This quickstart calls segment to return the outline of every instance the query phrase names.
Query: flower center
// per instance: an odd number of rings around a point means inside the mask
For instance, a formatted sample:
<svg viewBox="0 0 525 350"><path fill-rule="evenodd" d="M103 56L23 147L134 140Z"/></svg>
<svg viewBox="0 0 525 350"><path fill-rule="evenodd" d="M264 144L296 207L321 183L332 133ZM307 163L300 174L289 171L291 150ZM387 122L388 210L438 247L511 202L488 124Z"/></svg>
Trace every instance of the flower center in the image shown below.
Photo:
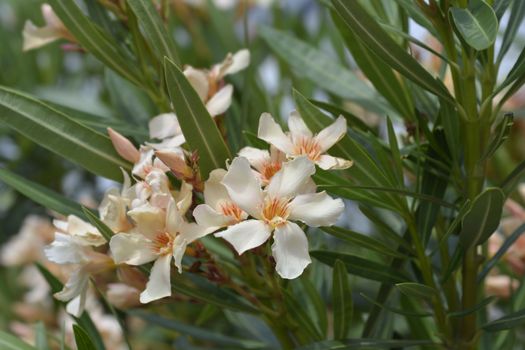
<svg viewBox="0 0 525 350"><path fill-rule="evenodd" d="M275 174L276 173L280 170L282 166L282 162L278 161L268 161L264 163L263 168L261 174L262 172L263 182L267 184Z"/></svg>
<svg viewBox="0 0 525 350"><path fill-rule="evenodd" d="M286 198L267 198L264 203L262 215L266 223L270 224L271 226L276 227L281 225L285 223L287 218L289 214L289 200Z"/></svg>
<svg viewBox="0 0 525 350"><path fill-rule="evenodd" d="M153 248L152 248L154 252L160 255L167 255L172 253L173 251L173 245L174 237L168 233L166 232L162 232L164 233L157 234L153 240L152 242L153 246Z"/></svg>
<svg viewBox="0 0 525 350"><path fill-rule="evenodd" d="M294 155L307 155L310 160L314 161L318 160L321 155L321 151L320 146L317 141L313 138L305 137L299 137L294 143Z"/></svg>
<svg viewBox="0 0 525 350"><path fill-rule="evenodd" d="M232 223L236 223L242 221L243 217L243 212L241 208L240 208L235 204L231 202L220 203L220 209L221 211L224 215L232 218Z"/></svg>

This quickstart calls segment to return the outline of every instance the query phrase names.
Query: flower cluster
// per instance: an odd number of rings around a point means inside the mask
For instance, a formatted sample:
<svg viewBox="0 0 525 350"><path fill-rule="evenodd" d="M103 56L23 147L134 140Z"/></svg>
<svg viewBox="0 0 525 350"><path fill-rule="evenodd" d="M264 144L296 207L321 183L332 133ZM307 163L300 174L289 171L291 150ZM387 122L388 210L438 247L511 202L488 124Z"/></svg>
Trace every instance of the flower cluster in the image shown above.
<svg viewBox="0 0 525 350"><path fill-rule="evenodd" d="M333 225L344 210L342 199L333 199L325 192L317 192L313 177L317 166L325 170L349 168L351 161L331 156L325 153L346 134L346 120L342 117L316 135L311 132L297 112L292 112L288 120L289 132L285 133L269 114L263 113L260 119L258 137L271 145L269 150L244 147L225 169L217 169L211 172L208 179L203 183L200 176L197 156L184 148L185 139L175 114L163 114L153 118L149 124L151 140L137 148L131 141L112 129L108 132L116 150L122 157L133 163L132 176L124 172L124 183L121 190L112 189L107 192L98 209L100 220L114 233L108 243L97 228L75 216L69 216L66 221L55 221L55 239L46 250L47 257L55 263L72 265L74 269L63 290L54 296L69 303L68 311L76 315L80 314L84 308L88 283L91 277L111 269L146 265L144 269L149 269L149 280L143 285L139 298L141 304L171 296L171 266L173 262L179 273L183 271L183 258L190 245L205 236L214 233L215 237L225 239L239 255L264 244L273 236L272 252L277 273L283 278L290 279L299 277L310 262L307 239L302 224L314 227ZM186 67L184 73L213 117L223 114L231 104L232 86L224 83L223 77L245 68L249 62L249 51L241 50L208 70ZM126 284L120 282L115 290L125 290Z"/></svg>

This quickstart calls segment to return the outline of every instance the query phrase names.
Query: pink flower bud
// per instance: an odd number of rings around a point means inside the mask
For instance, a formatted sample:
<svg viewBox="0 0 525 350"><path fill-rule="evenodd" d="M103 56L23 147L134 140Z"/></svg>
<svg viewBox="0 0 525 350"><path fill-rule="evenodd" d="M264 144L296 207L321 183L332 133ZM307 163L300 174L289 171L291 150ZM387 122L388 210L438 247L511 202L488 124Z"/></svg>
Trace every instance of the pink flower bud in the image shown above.
<svg viewBox="0 0 525 350"><path fill-rule="evenodd" d="M133 163L138 162L140 158L140 154L136 147L132 143L132 142L119 133L115 131L111 128L108 128L108 133L114 147L118 154L123 158Z"/></svg>

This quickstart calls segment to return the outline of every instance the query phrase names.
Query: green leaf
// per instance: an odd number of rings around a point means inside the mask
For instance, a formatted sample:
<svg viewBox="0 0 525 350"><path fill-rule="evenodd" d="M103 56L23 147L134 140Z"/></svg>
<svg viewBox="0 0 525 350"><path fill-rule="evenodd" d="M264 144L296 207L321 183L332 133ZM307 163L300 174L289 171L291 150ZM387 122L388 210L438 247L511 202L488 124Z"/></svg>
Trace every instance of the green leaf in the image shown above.
<svg viewBox="0 0 525 350"><path fill-rule="evenodd" d="M6 87L0 87L0 121L42 146L98 175L118 181L122 180L122 174L120 168L131 169L130 164L118 156L111 143L109 138L71 119L66 115L38 100L25 94Z"/></svg>
<svg viewBox="0 0 525 350"><path fill-rule="evenodd" d="M40 320L35 326L35 345L37 349L38 350L49 350L49 346L47 338L46 328L44 323Z"/></svg>
<svg viewBox="0 0 525 350"><path fill-rule="evenodd" d="M480 161L486 160L494 154L498 149L506 140L509 136L512 127L514 123L513 120L514 116L513 113L506 113L496 127L494 134L490 141L489 145L488 145L486 150Z"/></svg>
<svg viewBox="0 0 525 350"><path fill-rule="evenodd" d="M114 234L114 232L103 222L93 213L93 211L85 207L82 207L82 211L84 212L85 216L91 224L97 228L101 234L106 240L108 243L111 239L111 238Z"/></svg>
<svg viewBox="0 0 525 350"><path fill-rule="evenodd" d="M136 68L128 62L131 61L120 53L117 42L97 25L88 19L77 5L74 0L50 0L49 2L56 14L75 38L85 49L91 53L107 66L128 80L140 86L140 78L135 74Z"/></svg>
<svg viewBox="0 0 525 350"><path fill-rule="evenodd" d="M487 262L480 273L478 277L478 283L482 283L483 280L488 274L491 270L499 261L505 254L508 250L522 235L525 231L525 224L521 224L510 236L508 236L505 240L496 253Z"/></svg>
<svg viewBox="0 0 525 350"><path fill-rule="evenodd" d="M25 179L24 178L13 173L6 169L0 169L0 180L37 203L47 208L64 215L75 215L80 217L84 217L84 214L80 205L77 203L43 186Z"/></svg>
<svg viewBox="0 0 525 350"><path fill-rule="evenodd" d="M19 339L18 337L5 332L1 330L0 331L0 348L3 350L35 350L35 348Z"/></svg>
<svg viewBox="0 0 525 350"><path fill-rule="evenodd" d="M525 161L523 161L507 176L500 186L504 192L506 196L508 196L513 192L515 188L523 177L525 176Z"/></svg>
<svg viewBox="0 0 525 350"><path fill-rule="evenodd" d="M395 0L401 8L402 7L411 18L420 25L432 33L437 38L437 34L435 31L435 27L432 22L431 22L414 2L410 0Z"/></svg>
<svg viewBox="0 0 525 350"><path fill-rule="evenodd" d="M340 239L345 241L354 246L376 252L380 254L380 256L386 256L402 258L408 258L406 254L401 253L385 244L382 241L360 233L335 226L331 227L321 227L322 230L327 233Z"/></svg>
<svg viewBox="0 0 525 350"><path fill-rule="evenodd" d="M448 313L447 316L451 318L458 318L463 317L476 312L480 310L495 300L496 298L495 296L491 296L487 298L486 298L482 301L473 307L468 309L456 312Z"/></svg>
<svg viewBox="0 0 525 350"><path fill-rule="evenodd" d="M84 312L79 318L72 316L77 323L82 329L86 331L89 336L91 340L95 345L95 350L106 350L101 336L87 312ZM50 272L42 265L36 262L36 266L49 285L53 294L59 292L63 289L63 284ZM65 302L61 302L61 304L65 305Z"/></svg>
<svg viewBox="0 0 525 350"><path fill-rule="evenodd" d="M166 29L152 1L136 0L128 0L127 3L131 8L144 32L147 41L153 48L156 51L159 61L162 62L163 58L167 57L178 65L180 65L180 60L177 53L177 49L173 38Z"/></svg>
<svg viewBox="0 0 525 350"><path fill-rule="evenodd" d="M402 158L397 141L397 137L393 127L391 119L387 116L387 124L388 138L390 146L391 155L393 160L393 173L397 181L398 186L404 187L404 182L403 167Z"/></svg>
<svg viewBox="0 0 525 350"><path fill-rule="evenodd" d="M525 323L525 309L510 314L506 316L486 324L481 327L484 330L488 332L495 332L518 327Z"/></svg>
<svg viewBox="0 0 525 350"><path fill-rule="evenodd" d="M299 347L295 350L342 350L365 349L376 349L380 348L389 349L403 349L408 347L425 346L436 346L440 345L428 340L396 340L370 339L365 338L361 339L352 339L324 341Z"/></svg>
<svg viewBox="0 0 525 350"><path fill-rule="evenodd" d="M395 284L399 291L409 297L422 298L420 299L430 300L437 295L437 291L433 288L422 284L411 282L406 282L402 283Z"/></svg>
<svg viewBox="0 0 525 350"><path fill-rule="evenodd" d="M409 54L390 37L381 27L361 6L358 1L354 1L332 0L335 9L346 25L348 30L353 31L371 51L384 60L389 66L425 89L449 101L453 101L453 99L444 85L437 80L429 73Z"/></svg>
<svg viewBox="0 0 525 350"><path fill-rule="evenodd" d="M347 47L352 55L358 66L378 91L398 112L403 119L415 119L413 104L411 97L406 88L395 75L391 68L363 43L353 31L345 29L343 21L339 16L332 12L332 17L342 36Z"/></svg>
<svg viewBox="0 0 525 350"><path fill-rule="evenodd" d="M168 319L152 313L137 309L128 311L130 315L139 317L151 325L155 325L181 333L192 337L219 345L231 347L247 349L257 349L265 347L266 345L258 341L245 339L240 339L222 335L219 333L210 331L206 329L182 323L172 319Z"/></svg>
<svg viewBox="0 0 525 350"><path fill-rule="evenodd" d="M495 42L498 31L498 20L494 11L491 6L487 4L484 0L470 0L467 8L462 8L452 7L450 11L455 24L464 39L470 46L479 51L487 49Z"/></svg>
<svg viewBox="0 0 525 350"><path fill-rule="evenodd" d="M346 338L350 329L353 312L353 302L348 275L345 265L342 261L338 260L334 263L333 271L332 300L333 316L334 338L337 340Z"/></svg>
<svg viewBox="0 0 525 350"><path fill-rule="evenodd" d="M503 59L503 58L511 46L525 15L525 1L514 0L511 7L510 16L506 26L502 42L498 54L497 59L498 65Z"/></svg>
<svg viewBox="0 0 525 350"><path fill-rule="evenodd" d="M355 74L351 71L345 68L317 49L302 41L284 32L265 27L260 32L260 34L270 47L274 51L293 68L296 73L309 79L314 82L320 87L340 97L351 100L359 104L363 107L379 114L391 114L392 110L388 104L368 85Z"/></svg>
<svg viewBox="0 0 525 350"><path fill-rule="evenodd" d="M307 308L314 319L314 323L316 324L325 339L327 334L328 328L328 324L326 304L323 298L312 281L310 280L308 276L302 275L303 276L300 280L301 284L301 289L308 298L308 302L309 306Z"/></svg>
<svg viewBox="0 0 525 350"><path fill-rule="evenodd" d="M199 159L199 165L202 179L206 180L211 171L218 168L224 168L227 159L231 158L230 153L215 122L210 115L198 95L179 68L167 58L164 62L167 87L174 110L178 117L182 131L190 148L198 151Z"/></svg>
<svg viewBox="0 0 525 350"><path fill-rule="evenodd" d="M309 99L309 102L323 110L329 112L335 118L341 115L345 118L349 127L358 129L364 132L369 132L377 136L377 131L371 128L358 117L347 111L343 109L328 103L320 101Z"/></svg>
<svg viewBox="0 0 525 350"><path fill-rule="evenodd" d="M78 350L96 350L96 348L89 336L80 326L74 324L73 329L75 340Z"/></svg>
<svg viewBox="0 0 525 350"><path fill-rule="evenodd" d="M484 243L498 228L501 216L505 198L503 191L498 188L489 188L477 196L474 200L471 207L463 219L462 224L462 229L460 235L460 242L465 249Z"/></svg>
<svg viewBox="0 0 525 350"><path fill-rule="evenodd" d="M420 318L429 317L433 316L433 313L429 312L420 312L404 310L406 309L402 308L403 309L396 308L383 304L380 303L364 294L365 293L360 293L361 296L368 302L380 308L393 313L402 315L410 317L416 317Z"/></svg>
<svg viewBox="0 0 525 350"><path fill-rule="evenodd" d="M313 341L319 341L324 338L319 329L315 325L309 316L306 312L304 306L297 301L295 296L290 293L289 291L285 290L285 298L284 302L288 313L293 316L299 327Z"/></svg>
<svg viewBox="0 0 525 350"><path fill-rule="evenodd" d="M317 250L310 252L311 256L324 263L330 266L334 266L337 260L341 260L345 265L349 273L359 276L366 279L389 283L400 283L410 279L402 273L386 265L367 259L353 255L328 251Z"/></svg>

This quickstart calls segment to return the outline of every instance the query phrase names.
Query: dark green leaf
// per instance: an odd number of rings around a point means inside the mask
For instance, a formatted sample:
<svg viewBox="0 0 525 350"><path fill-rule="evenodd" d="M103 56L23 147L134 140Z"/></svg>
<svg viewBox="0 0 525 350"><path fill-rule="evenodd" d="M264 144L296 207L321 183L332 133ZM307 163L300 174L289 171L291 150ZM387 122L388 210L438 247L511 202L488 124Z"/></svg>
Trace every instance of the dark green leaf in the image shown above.
<svg viewBox="0 0 525 350"><path fill-rule="evenodd" d="M217 126L199 97L180 69L172 62L168 59L165 59L164 63L167 87L174 110L178 117L182 131L189 146L194 150L198 150L200 171L203 181L207 179L209 172L215 169L225 167L226 161L231 157L228 149Z"/></svg>
<svg viewBox="0 0 525 350"><path fill-rule="evenodd" d="M324 263L330 266L333 266L337 260L341 260L345 265L349 273L359 276L366 279L389 283L400 283L410 279L402 273L388 266L377 262L353 255L328 251L318 251L320 250L310 252L311 256Z"/></svg>
<svg viewBox="0 0 525 350"><path fill-rule="evenodd" d="M368 85L359 78L351 71L343 67L320 51L304 42L286 33L271 28L265 27L260 33L272 49L284 60L293 67L295 72L306 77L314 82L319 86L340 97L354 101L365 108L381 114L390 114L392 110L388 104Z"/></svg>
<svg viewBox="0 0 525 350"><path fill-rule="evenodd" d="M152 1L136 0L128 0L127 3L131 8L136 16L139 24L142 28L148 43L153 47L157 54L159 61L162 62L163 58L167 57L178 65L180 65L180 60L177 53L177 49L173 38L166 29Z"/></svg>
<svg viewBox="0 0 525 350"><path fill-rule="evenodd" d="M176 320L168 319L152 313L137 309L128 311L129 314L141 318L149 324L156 325L168 329L202 340L208 341L218 345L233 347L237 347L245 349L256 349L265 347L265 344L258 341L245 339L240 339L227 336L198 327L182 323Z"/></svg>
<svg viewBox="0 0 525 350"><path fill-rule="evenodd" d="M498 124L495 130L492 138L484 154L481 159L481 161L485 160L493 155L498 149L506 140L509 136L511 129L513 125L513 117L514 117L512 113L507 113Z"/></svg>
<svg viewBox="0 0 525 350"><path fill-rule="evenodd" d="M96 350L96 348L89 336L81 327L77 325L73 325L73 328L75 340L78 350Z"/></svg>
<svg viewBox="0 0 525 350"><path fill-rule="evenodd" d="M347 340L333 341L325 341L296 348L296 350L342 350L365 349L379 349L377 348L394 349L396 348L401 349L419 346L437 346L439 345L428 340L395 340L373 339L345 339Z"/></svg>
<svg viewBox="0 0 525 350"><path fill-rule="evenodd" d="M396 308L383 304L379 303L373 299L362 293L359 294L368 302L380 308L388 311L394 313L410 317L428 317L433 316L433 313L429 312L418 312L410 311L403 309Z"/></svg>
<svg viewBox="0 0 525 350"><path fill-rule="evenodd" d="M379 240L363 234L353 231L345 229L335 226L331 227L320 227L323 231L342 240L343 240L356 247L365 249L376 252L380 254L380 256L388 256L402 258L407 258L406 254L401 253L385 244Z"/></svg>
<svg viewBox="0 0 525 350"><path fill-rule="evenodd" d="M37 203L45 207L64 215L75 215L80 217L84 217L84 214L80 205L41 185L32 182L5 169L0 169L0 180Z"/></svg>
<svg viewBox="0 0 525 350"><path fill-rule="evenodd" d="M510 314L506 316L486 324L481 327L484 330L488 332L495 332L515 328L525 323L525 310L521 310Z"/></svg>
<svg viewBox="0 0 525 350"><path fill-rule="evenodd" d="M20 92L4 87L0 87L0 121L42 146L98 175L119 181L123 178L120 168L131 169L130 164L118 156L111 143L110 139L106 136L94 131L71 119L66 115L40 101Z"/></svg>
<svg viewBox="0 0 525 350"><path fill-rule="evenodd" d="M515 188L523 177L525 176L525 161L523 161L507 176L500 186L504 192L506 196L508 196L513 192Z"/></svg>
<svg viewBox="0 0 525 350"><path fill-rule="evenodd" d="M463 317L476 312L483 308L495 300L496 298L495 296L491 296L487 298L486 298L482 301L473 307L468 309L456 312L449 313L447 316L453 318Z"/></svg>
<svg viewBox="0 0 525 350"><path fill-rule="evenodd" d="M353 31L371 51L384 60L389 66L425 89L449 101L453 101L453 99L448 91L443 84L439 82L429 73L410 55L389 36L381 27L361 6L358 1L331 0L338 14L343 20L349 30Z"/></svg>
<svg viewBox="0 0 525 350"><path fill-rule="evenodd" d="M422 284L411 282L406 282L402 283L395 284L399 291L409 297L425 299L430 300L437 295L437 291L433 288Z"/></svg>
<svg viewBox="0 0 525 350"><path fill-rule="evenodd" d="M365 45L353 31L345 29L343 20L333 12L332 17L342 36L347 47L351 53L358 66L378 91L398 112L403 119L414 119L414 113L413 102L406 88L394 73L390 67Z"/></svg>
<svg viewBox="0 0 525 350"><path fill-rule="evenodd" d="M491 6L487 4L484 0L470 0L467 8L460 8L452 7L450 10L455 24L464 39L470 46L479 51L487 49L495 42L498 31L498 20L494 11Z"/></svg>
<svg viewBox="0 0 525 350"><path fill-rule="evenodd" d="M353 302L348 275L345 265L342 261L338 260L334 263L333 272L332 298L333 316L334 339L338 340L341 339L345 339L348 335L351 324L353 312Z"/></svg>
<svg viewBox="0 0 525 350"><path fill-rule="evenodd" d="M107 66L128 80L140 86L140 78L137 77L136 70L132 64L128 64L129 59L121 54L115 41L97 25L89 20L82 12L74 0L50 0L49 2L55 12L75 38L85 49L91 53Z"/></svg>
<svg viewBox="0 0 525 350"><path fill-rule="evenodd" d="M304 293L308 298L309 305L306 309L313 310L310 313L314 319L314 322L318 327L324 338L326 338L327 333L328 329L328 324L326 304L323 298L312 281L307 276L301 275L305 277L300 278L301 286Z"/></svg>
<svg viewBox="0 0 525 350"><path fill-rule="evenodd" d="M310 339L312 341L321 341L324 337L306 312L303 305L302 305L297 301L295 296L289 292L285 290L285 300L284 300L287 312L292 315L299 326Z"/></svg>
<svg viewBox="0 0 525 350"><path fill-rule="evenodd" d="M513 0L510 12L510 16L506 26L502 42L498 53L497 60L500 63L507 52L511 46L514 40L525 15L525 1ZM497 1L500 3L503 1Z"/></svg>
<svg viewBox="0 0 525 350"><path fill-rule="evenodd" d="M482 283L483 280L488 274L491 270L499 261L505 254L508 250L521 236L525 231L525 224L521 224L510 236L508 236L505 240L496 253L484 266L478 277L478 283Z"/></svg>
<svg viewBox="0 0 525 350"><path fill-rule="evenodd" d="M494 233L498 227L502 212L505 196L502 190L498 188L489 188L476 197L473 202L471 207L463 219L462 224L462 229L460 235L460 242L465 249L484 243L490 235Z"/></svg>
<svg viewBox="0 0 525 350"><path fill-rule="evenodd" d="M114 232L103 222L93 213L93 211L85 207L81 207L86 217L92 225L96 227L104 238L105 238L107 242L109 242L114 234Z"/></svg>
<svg viewBox="0 0 525 350"><path fill-rule="evenodd" d="M320 101L309 99L312 104L330 113L335 118L341 115L347 120L347 123L350 128L356 128L364 132L369 132L377 136L377 131L371 128L358 117L347 111L343 109L328 103Z"/></svg>

